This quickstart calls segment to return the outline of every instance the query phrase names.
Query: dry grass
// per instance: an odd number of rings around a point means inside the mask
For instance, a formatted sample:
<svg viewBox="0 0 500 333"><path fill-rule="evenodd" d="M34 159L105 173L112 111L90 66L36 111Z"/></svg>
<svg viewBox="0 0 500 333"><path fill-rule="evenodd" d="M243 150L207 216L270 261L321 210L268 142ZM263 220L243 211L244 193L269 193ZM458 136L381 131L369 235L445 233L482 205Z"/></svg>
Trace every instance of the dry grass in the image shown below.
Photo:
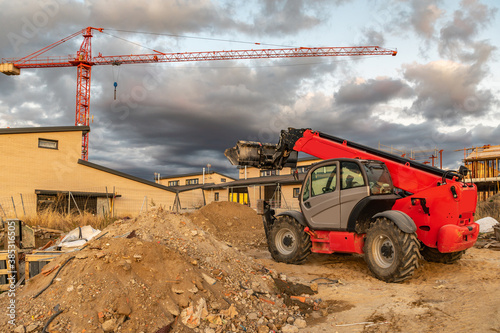
<svg viewBox="0 0 500 333"><path fill-rule="evenodd" d="M478 202L476 211L475 220L478 220L485 217L491 217L500 222L500 195L496 195L489 198L485 201Z"/></svg>
<svg viewBox="0 0 500 333"><path fill-rule="evenodd" d="M117 219L115 218L106 218L99 216L95 216L92 214L83 212L82 214L63 214L50 210L46 210L39 213L35 216L27 217L23 219L24 222L32 227L37 226L60 230L67 232L81 226L89 225L96 229L102 230Z"/></svg>

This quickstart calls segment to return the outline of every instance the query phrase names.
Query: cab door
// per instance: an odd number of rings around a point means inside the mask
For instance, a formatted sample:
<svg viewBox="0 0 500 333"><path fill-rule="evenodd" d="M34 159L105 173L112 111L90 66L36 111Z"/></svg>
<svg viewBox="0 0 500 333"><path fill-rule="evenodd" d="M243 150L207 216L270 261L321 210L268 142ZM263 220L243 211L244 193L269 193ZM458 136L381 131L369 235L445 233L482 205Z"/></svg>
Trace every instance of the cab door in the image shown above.
<svg viewBox="0 0 500 333"><path fill-rule="evenodd" d="M348 221L352 211L359 201L370 195L370 190L359 163L354 161L340 161L340 175L341 179L340 184L341 197L340 201L341 207L341 228L347 229Z"/></svg>
<svg viewBox="0 0 500 333"><path fill-rule="evenodd" d="M312 229L321 230L332 230L341 228L340 213L341 215L340 206L339 165L339 161L330 161L330 162L318 165L310 171L303 185L300 201L300 205L302 212Z"/></svg>

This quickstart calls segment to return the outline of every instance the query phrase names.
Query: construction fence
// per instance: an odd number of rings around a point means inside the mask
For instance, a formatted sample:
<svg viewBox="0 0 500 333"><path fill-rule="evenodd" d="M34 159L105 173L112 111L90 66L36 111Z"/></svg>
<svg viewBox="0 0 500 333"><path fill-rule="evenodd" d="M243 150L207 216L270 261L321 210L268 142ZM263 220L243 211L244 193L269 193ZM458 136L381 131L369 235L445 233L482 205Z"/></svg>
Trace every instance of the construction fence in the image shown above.
<svg viewBox="0 0 500 333"><path fill-rule="evenodd" d="M99 216L108 217L135 216L141 213L146 212L154 207L161 207L167 210L178 212L197 209L213 201L213 196L207 198L202 188L179 193L164 191L159 194L141 193L134 188L100 187L98 188L87 188L76 191L59 191L35 190L35 193L13 193L7 196L0 197L0 217L5 219L10 218L20 218L35 215L42 211L49 210L64 214L79 214L88 213ZM219 197L223 200L224 196Z"/></svg>

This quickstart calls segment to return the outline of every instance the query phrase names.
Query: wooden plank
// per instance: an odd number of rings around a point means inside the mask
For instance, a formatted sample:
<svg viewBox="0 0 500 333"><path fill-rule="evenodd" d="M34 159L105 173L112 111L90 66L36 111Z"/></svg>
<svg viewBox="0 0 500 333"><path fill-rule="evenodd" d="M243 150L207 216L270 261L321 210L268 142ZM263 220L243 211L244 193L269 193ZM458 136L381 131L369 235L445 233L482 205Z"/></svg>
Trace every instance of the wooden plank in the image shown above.
<svg viewBox="0 0 500 333"><path fill-rule="evenodd" d="M65 253L61 251L45 251L39 250L35 250L31 252L33 253L31 254L55 254L59 255Z"/></svg>
<svg viewBox="0 0 500 333"><path fill-rule="evenodd" d="M5 265L6 269L1 269L0 271L0 275L6 275L7 281L11 274L8 272L15 272L15 277L17 282L19 279L19 272L17 268L18 267L19 267L18 257L18 253L17 248L14 252L15 256L14 261L14 265L11 265L11 261L8 257L9 255L9 251L0 251L0 259L1 261L5 261ZM10 286L10 282L8 282L5 284L0 285L0 290L3 291L9 290Z"/></svg>
<svg viewBox="0 0 500 333"><path fill-rule="evenodd" d="M26 282L28 280L30 275L29 276L30 267L29 262L25 261L25 278Z"/></svg>
<svg viewBox="0 0 500 333"><path fill-rule="evenodd" d="M47 254L45 255L26 255L26 259L25 260L26 262L31 261L47 261L47 259L51 259L52 260L59 256L60 255L52 254Z"/></svg>
<svg viewBox="0 0 500 333"><path fill-rule="evenodd" d="M63 254L64 254L64 252L58 251L33 251L33 253L31 254L26 254L25 261L25 277L26 281L30 279L31 278L30 273L30 267L31 263L43 261L51 262L52 261L59 256Z"/></svg>

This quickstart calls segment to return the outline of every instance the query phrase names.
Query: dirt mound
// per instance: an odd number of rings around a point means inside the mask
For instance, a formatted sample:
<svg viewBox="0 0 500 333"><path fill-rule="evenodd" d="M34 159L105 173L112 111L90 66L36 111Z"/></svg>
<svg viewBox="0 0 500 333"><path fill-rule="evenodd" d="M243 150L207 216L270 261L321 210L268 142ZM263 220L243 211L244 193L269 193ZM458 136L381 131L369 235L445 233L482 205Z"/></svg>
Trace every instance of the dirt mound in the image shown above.
<svg viewBox="0 0 500 333"><path fill-rule="evenodd" d="M115 331L119 326L122 330L138 332L142 330L153 331L171 324L174 320L191 301L197 302L201 298L210 298L214 302L223 302L218 286L211 286L204 279L200 271L174 251L157 243L125 238L111 239L104 238L95 242L85 249L76 253L65 254L44 268L55 267L74 257L59 274L55 283L34 300L30 299L49 283L51 276L38 275L32 279L22 293L23 296L19 304L19 309L31 309L18 316L18 322L29 322L32 317L43 321L52 313L51 309L58 304L63 312L51 328L57 331L106 328ZM33 303L31 307L22 301Z"/></svg>
<svg viewBox="0 0 500 333"><path fill-rule="evenodd" d="M281 295L275 287L273 278L277 278L278 274L269 271L235 248L227 245L191 222L189 217L162 211L158 209L136 219L116 222L103 230L103 238L89 242L87 247L79 251L62 254L43 269L57 268L46 276L41 273L16 291L16 325L20 331L40 332L53 314L62 311L49 326L51 332L158 332L184 332L246 331L250 332L276 330L296 322L305 325L298 307L286 306ZM63 266L53 283L40 296L33 298L57 275L58 265ZM6 308L9 301L6 293L0 296L0 307ZM206 209L214 217L222 206L214 205ZM0 325L15 330L7 322L8 318L3 315ZM244 215L234 213L227 216L245 221Z"/></svg>
<svg viewBox="0 0 500 333"><path fill-rule="evenodd" d="M204 230L210 233L226 243L245 249L266 246L266 241L261 216L257 215L255 211L247 206L231 202L214 202L189 215L193 222Z"/></svg>

